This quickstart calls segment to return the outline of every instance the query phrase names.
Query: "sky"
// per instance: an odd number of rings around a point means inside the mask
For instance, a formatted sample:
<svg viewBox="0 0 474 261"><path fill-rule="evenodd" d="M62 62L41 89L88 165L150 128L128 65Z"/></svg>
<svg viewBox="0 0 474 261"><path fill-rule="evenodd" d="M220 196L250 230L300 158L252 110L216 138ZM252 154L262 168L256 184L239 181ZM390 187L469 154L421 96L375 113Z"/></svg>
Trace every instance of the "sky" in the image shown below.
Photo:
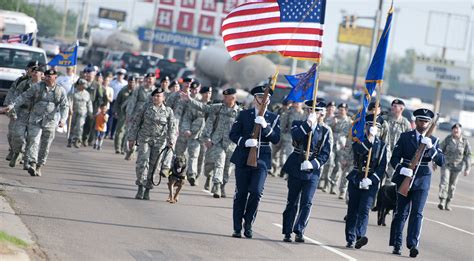
<svg viewBox="0 0 474 261"><path fill-rule="evenodd" d="M474 0L395 0L393 4L396 8L391 35L389 54L403 54L406 49L415 49L417 53L429 56L434 55L441 56L441 47L431 44L441 45L446 41L448 47L445 58L467 63L472 61L473 55L467 46L472 45L472 27L474 23ZM342 11L349 15L366 16L374 16L378 5L379 0L327 0L325 31L323 46L323 51L326 56L334 56L337 44L337 31L338 25L342 20ZM111 8L128 12L125 26L129 26L133 2L136 1L133 23L133 27L141 26L152 19L153 13L153 4L135 0L88 0L91 2L90 9L90 14L97 14L99 7ZM64 5L64 0L29 0L30 4L40 1L44 3L52 3L62 9ZM68 0L70 9L79 11L83 0ZM391 1L383 0L382 27L386 17ZM366 20L358 20L357 24L363 26L372 26L373 22ZM340 43L339 48L355 50L355 46ZM447 26L447 12L452 14L449 26ZM431 15L431 23L429 21Z"/></svg>

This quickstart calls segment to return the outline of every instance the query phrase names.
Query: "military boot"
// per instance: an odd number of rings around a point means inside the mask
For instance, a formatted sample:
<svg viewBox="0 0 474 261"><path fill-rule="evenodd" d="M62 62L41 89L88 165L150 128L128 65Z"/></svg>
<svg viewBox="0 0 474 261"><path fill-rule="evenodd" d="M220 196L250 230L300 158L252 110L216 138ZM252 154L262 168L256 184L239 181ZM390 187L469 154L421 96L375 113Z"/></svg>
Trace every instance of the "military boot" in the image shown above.
<svg viewBox="0 0 474 261"><path fill-rule="evenodd" d="M221 196L222 198L226 198L225 187L226 184L224 182L223 185L222 183L220 187L221 191Z"/></svg>
<svg viewBox="0 0 474 261"><path fill-rule="evenodd" d="M149 196L150 190L149 188L146 188L144 193L143 195L143 199L146 200L150 200L150 194Z"/></svg>
<svg viewBox="0 0 474 261"><path fill-rule="evenodd" d="M32 176L36 176L36 163L32 162L34 163L31 163L28 169L28 173Z"/></svg>
<svg viewBox="0 0 474 261"><path fill-rule="evenodd" d="M28 170L29 168L29 164L27 160L25 159L23 162L23 170Z"/></svg>
<svg viewBox="0 0 474 261"><path fill-rule="evenodd" d="M206 181L204 187L205 190L209 191L210 189L210 185L211 177L206 177Z"/></svg>
<svg viewBox="0 0 474 261"><path fill-rule="evenodd" d="M42 176L41 169L42 166L40 165L39 164L36 168L36 174L35 172L36 176Z"/></svg>
<svg viewBox="0 0 474 261"><path fill-rule="evenodd" d="M20 157L20 153L14 153L10 161L9 166L13 168L17 165L18 161L18 160Z"/></svg>
<svg viewBox="0 0 474 261"><path fill-rule="evenodd" d="M214 183L211 191L213 193L213 197L216 198L220 198L221 196L221 187L219 183Z"/></svg>
<svg viewBox="0 0 474 261"><path fill-rule="evenodd" d="M141 185L138 186L138 191L135 197L135 199L143 199L143 186Z"/></svg>
<svg viewBox="0 0 474 261"><path fill-rule="evenodd" d="M335 196L336 192L336 186L335 185L331 185L330 194L334 194Z"/></svg>
<svg viewBox="0 0 474 261"><path fill-rule="evenodd" d="M447 201L446 199L445 210L450 211L453 209L450 207L450 200L448 199Z"/></svg>
<svg viewBox="0 0 474 261"><path fill-rule="evenodd" d="M439 202L438 207L440 210L444 210L446 204L445 199L440 199L440 204Z"/></svg>
<svg viewBox="0 0 474 261"><path fill-rule="evenodd" d="M73 144L74 147L76 148L80 148L80 144L79 140L75 140Z"/></svg>
<svg viewBox="0 0 474 261"><path fill-rule="evenodd" d="M83 147L87 147L88 146L87 141L88 140L82 140L82 145Z"/></svg>
<svg viewBox="0 0 474 261"><path fill-rule="evenodd" d="M14 152L11 150L9 150L9 152L6 157L5 159L8 161L11 161L11 159L13 156Z"/></svg>
<svg viewBox="0 0 474 261"><path fill-rule="evenodd" d="M68 139L67 148L71 148L72 142L72 140L70 139Z"/></svg>

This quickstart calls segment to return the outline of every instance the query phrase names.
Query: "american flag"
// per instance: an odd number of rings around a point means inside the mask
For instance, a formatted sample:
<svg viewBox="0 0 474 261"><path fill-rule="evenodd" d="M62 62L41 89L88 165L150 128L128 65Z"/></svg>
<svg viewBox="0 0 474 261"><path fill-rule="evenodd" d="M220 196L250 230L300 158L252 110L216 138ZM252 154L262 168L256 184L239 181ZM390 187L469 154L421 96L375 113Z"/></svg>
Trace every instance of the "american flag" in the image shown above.
<svg viewBox="0 0 474 261"><path fill-rule="evenodd" d="M5 43L20 43L27 44L31 46L33 41L33 34L31 33L29 34L10 35L3 35L0 41L0 42Z"/></svg>
<svg viewBox="0 0 474 261"><path fill-rule="evenodd" d="M232 58L237 61L242 58L251 54L277 52L284 56L300 59L306 59L318 62L321 56L322 46L323 27L325 15L326 0L261 0L263 1L245 3L232 10L224 20L222 26L222 33L224 42L227 49Z"/></svg>

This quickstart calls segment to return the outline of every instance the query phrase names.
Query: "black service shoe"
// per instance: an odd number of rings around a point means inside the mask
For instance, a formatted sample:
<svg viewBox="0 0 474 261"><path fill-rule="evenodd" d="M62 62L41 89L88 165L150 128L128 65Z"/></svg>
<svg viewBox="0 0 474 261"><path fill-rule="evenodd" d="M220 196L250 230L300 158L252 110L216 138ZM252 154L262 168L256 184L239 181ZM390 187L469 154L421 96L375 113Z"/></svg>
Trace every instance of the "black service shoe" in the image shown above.
<svg viewBox="0 0 474 261"><path fill-rule="evenodd" d="M402 254L400 248L401 247L394 247L393 252L392 250L392 254L399 255L401 255Z"/></svg>
<svg viewBox="0 0 474 261"><path fill-rule="evenodd" d="M240 231L234 231L232 235L232 237L237 238L241 238L242 236Z"/></svg>
<svg viewBox="0 0 474 261"><path fill-rule="evenodd" d="M284 238L283 239L284 242L292 242L291 235L292 234L285 234Z"/></svg>
<svg viewBox="0 0 474 261"><path fill-rule="evenodd" d="M305 241L303 235L304 234L296 234L295 238L295 242L302 243L306 242Z"/></svg>
<svg viewBox="0 0 474 261"><path fill-rule="evenodd" d="M346 247L347 248L352 248L350 249L354 248L354 243L352 242L347 242Z"/></svg>
<svg viewBox="0 0 474 261"><path fill-rule="evenodd" d="M253 237L253 233L251 229L247 230L244 231L244 236L247 238L252 238Z"/></svg>
<svg viewBox="0 0 474 261"><path fill-rule="evenodd" d="M410 252L409 256L413 258L416 258L419 253L419 251L416 247L412 247L411 249L410 247Z"/></svg>
<svg viewBox="0 0 474 261"><path fill-rule="evenodd" d="M356 241L355 246L356 249L360 249L360 248L368 243L368 238L364 236L362 237Z"/></svg>

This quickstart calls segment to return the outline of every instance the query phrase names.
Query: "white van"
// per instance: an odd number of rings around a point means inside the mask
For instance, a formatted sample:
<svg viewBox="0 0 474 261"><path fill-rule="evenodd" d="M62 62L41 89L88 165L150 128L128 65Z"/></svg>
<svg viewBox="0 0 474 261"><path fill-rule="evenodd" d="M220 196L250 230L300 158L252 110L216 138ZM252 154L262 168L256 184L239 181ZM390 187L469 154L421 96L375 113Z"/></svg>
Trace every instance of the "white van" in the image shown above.
<svg viewBox="0 0 474 261"><path fill-rule="evenodd" d="M14 81L25 73L25 69L27 65L30 61L37 60L41 64L47 64L46 52L42 49L22 44L14 44L0 43L0 100L2 104L8 90L13 82Z"/></svg>

